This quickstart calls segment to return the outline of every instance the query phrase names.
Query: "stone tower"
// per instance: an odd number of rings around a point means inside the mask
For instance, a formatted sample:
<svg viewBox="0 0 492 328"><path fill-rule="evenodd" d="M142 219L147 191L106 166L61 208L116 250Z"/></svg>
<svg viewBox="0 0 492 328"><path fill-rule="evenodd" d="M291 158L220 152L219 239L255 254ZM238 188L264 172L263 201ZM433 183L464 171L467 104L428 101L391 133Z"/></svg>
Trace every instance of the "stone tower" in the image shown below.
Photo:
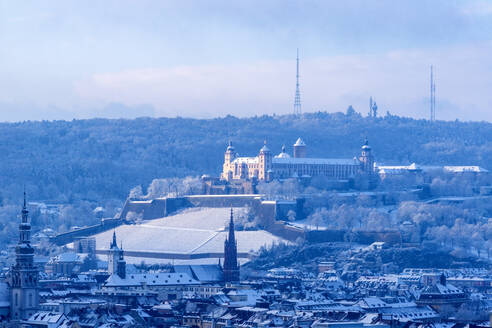
<svg viewBox="0 0 492 328"><path fill-rule="evenodd" d="M232 178L232 175L231 164L234 160L236 155L235 149L233 146L231 141L230 140L226 151L224 156L223 173L227 172L225 176L221 177L229 182Z"/></svg>
<svg viewBox="0 0 492 328"><path fill-rule="evenodd" d="M34 248L30 245L31 226L29 221L26 200L26 194L24 191L24 201L21 213L21 222L19 226L19 241L15 249L16 257L16 262L10 271L9 277L11 296L10 316L13 321L26 320L38 310L39 301L38 278L38 268L34 266Z"/></svg>
<svg viewBox="0 0 492 328"><path fill-rule="evenodd" d="M110 248L108 252L108 272L110 275L117 274L120 278L125 279L126 275L126 263L124 260L124 255L123 248L117 246L116 237L115 231L114 230L112 242L110 244Z"/></svg>
<svg viewBox="0 0 492 328"><path fill-rule="evenodd" d="M267 146L265 140L264 146L260 149L259 158L259 171L258 178L259 180L268 181L270 180L270 176L269 172L271 172L272 164L272 154L270 150Z"/></svg>
<svg viewBox="0 0 492 328"><path fill-rule="evenodd" d="M224 259L223 272L224 282L238 282L240 279L240 271L239 266L237 260L237 244L235 238L233 216L233 211L231 207L230 221L229 226L228 236L225 241L224 246Z"/></svg>
<svg viewBox="0 0 492 328"><path fill-rule="evenodd" d="M303 140L299 137L296 142L293 146L294 150L294 158L305 158L307 154L306 145Z"/></svg>
<svg viewBox="0 0 492 328"><path fill-rule="evenodd" d="M366 137L364 144L361 149L361 155L359 158L361 165L361 169L364 173L369 174L373 174L374 172L374 158L372 154L371 148L368 144L368 141Z"/></svg>

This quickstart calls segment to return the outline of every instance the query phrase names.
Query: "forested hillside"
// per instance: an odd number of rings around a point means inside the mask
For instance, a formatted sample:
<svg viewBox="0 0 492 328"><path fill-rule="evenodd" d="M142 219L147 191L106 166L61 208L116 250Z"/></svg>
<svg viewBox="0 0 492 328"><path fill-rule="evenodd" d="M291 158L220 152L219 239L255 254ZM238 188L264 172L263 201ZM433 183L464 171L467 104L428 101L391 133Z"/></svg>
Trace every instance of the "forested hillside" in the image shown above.
<svg viewBox="0 0 492 328"><path fill-rule="evenodd" d="M492 158L492 124L483 122L468 123L458 122L431 122L387 115L383 118L366 118L356 114L320 113L304 114L300 119L290 115L278 116L264 116L240 119L231 116L209 120L174 118L141 118L133 120L112 120L104 119L10 123L0 123L0 190L5 201L17 201L21 195L22 185L26 184L30 195L35 199L68 202L80 200L124 199L132 187L140 184L146 186L155 178L219 173L228 139L232 140L240 155L255 155L266 139L270 148L277 154L284 143L290 153L291 146L300 135L307 143L309 156L338 157L353 157L359 154L361 144L367 135L377 160L384 163L457 164L476 164L490 169Z"/></svg>

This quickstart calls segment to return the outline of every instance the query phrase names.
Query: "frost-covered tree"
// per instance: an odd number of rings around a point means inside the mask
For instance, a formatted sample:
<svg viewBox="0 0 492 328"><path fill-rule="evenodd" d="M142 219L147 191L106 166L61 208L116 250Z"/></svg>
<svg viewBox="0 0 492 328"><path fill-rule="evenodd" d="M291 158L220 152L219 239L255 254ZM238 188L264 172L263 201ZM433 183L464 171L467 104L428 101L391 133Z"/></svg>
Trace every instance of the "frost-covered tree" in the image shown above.
<svg viewBox="0 0 492 328"><path fill-rule="evenodd" d="M143 194L142 187L139 185L131 189L129 194L129 198L134 199L138 199L143 197Z"/></svg>
<svg viewBox="0 0 492 328"><path fill-rule="evenodd" d="M296 220L296 214L293 210L289 210L287 214L287 218L289 222L290 221L291 222Z"/></svg>

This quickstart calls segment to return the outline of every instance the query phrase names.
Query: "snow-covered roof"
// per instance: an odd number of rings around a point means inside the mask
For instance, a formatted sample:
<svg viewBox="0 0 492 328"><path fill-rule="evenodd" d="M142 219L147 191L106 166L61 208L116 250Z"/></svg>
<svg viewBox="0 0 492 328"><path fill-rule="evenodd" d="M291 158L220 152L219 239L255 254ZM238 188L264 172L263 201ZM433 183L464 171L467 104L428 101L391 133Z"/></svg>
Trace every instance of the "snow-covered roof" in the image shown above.
<svg viewBox="0 0 492 328"><path fill-rule="evenodd" d="M273 158L291 158L291 157L288 153L284 152L282 152L280 153Z"/></svg>
<svg viewBox="0 0 492 328"><path fill-rule="evenodd" d="M172 310L171 306L168 302L164 302L166 303L163 303L153 306L152 309L159 310Z"/></svg>
<svg viewBox="0 0 492 328"><path fill-rule="evenodd" d="M109 287L136 286L146 285L149 286L158 286L181 285L193 285L200 284L200 282L192 278L186 273L168 273L162 272L160 273L150 273L128 274L124 279L115 274L111 275L106 281L104 286Z"/></svg>
<svg viewBox="0 0 492 328"><path fill-rule="evenodd" d="M295 146L306 146L306 145L303 140L299 137L294 145Z"/></svg>
<svg viewBox="0 0 492 328"><path fill-rule="evenodd" d="M174 266L174 272L185 273L195 277L198 280L202 282L222 281L222 271L218 265L202 264L204 265L178 265Z"/></svg>
<svg viewBox="0 0 492 328"><path fill-rule="evenodd" d="M402 173L408 171L418 171L422 168L415 163L413 163L409 165L399 165L391 166L381 165L377 165L377 167L379 171L379 173L390 174L397 174Z"/></svg>
<svg viewBox="0 0 492 328"><path fill-rule="evenodd" d="M310 165L314 164L323 165L360 165L356 159L346 159L324 158L283 158L275 157L272 159L272 163L277 164L305 164Z"/></svg>
<svg viewBox="0 0 492 328"><path fill-rule="evenodd" d="M463 173L467 172L480 173L488 173L489 171L479 166L447 166L425 165L418 165L415 163L408 165L376 165L380 173L389 174L397 174L409 171L425 171L425 172L438 170L453 173Z"/></svg>
<svg viewBox="0 0 492 328"><path fill-rule="evenodd" d="M461 294L462 292L461 290L451 284L447 283L448 284L444 285L437 283L437 284L430 286L426 287L422 292L422 294L447 295L457 294Z"/></svg>
<svg viewBox="0 0 492 328"><path fill-rule="evenodd" d="M242 164L240 163L251 164L258 164L259 162L259 158L257 157L238 157L233 160L233 163L237 163Z"/></svg>
<svg viewBox="0 0 492 328"><path fill-rule="evenodd" d="M489 171L479 166L444 166L443 169L445 171L455 173L473 172L476 173L485 173L489 172Z"/></svg>
<svg viewBox="0 0 492 328"><path fill-rule="evenodd" d="M28 320L28 323L33 324L35 323L40 324L54 324L58 323L65 318L64 314L63 313L44 311L39 311L31 316Z"/></svg>
<svg viewBox="0 0 492 328"><path fill-rule="evenodd" d="M428 319L439 318L439 314L432 309L428 306L421 307L413 306L411 307L400 307L396 308L394 307L381 309L379 310L382 314L384 319L387 316L392 319L397 319L401 322L405 322L413 320L421 320Z"/></svg>
<svg viewBox="0 0 492 328"><path fill-rule="evenodd" d="M370 308L372 309L377 308L381 308L388 307L388 305L382 300L378 297L365 297L367 298L363 298L359 303L359 305L363 308Z"/></svg>

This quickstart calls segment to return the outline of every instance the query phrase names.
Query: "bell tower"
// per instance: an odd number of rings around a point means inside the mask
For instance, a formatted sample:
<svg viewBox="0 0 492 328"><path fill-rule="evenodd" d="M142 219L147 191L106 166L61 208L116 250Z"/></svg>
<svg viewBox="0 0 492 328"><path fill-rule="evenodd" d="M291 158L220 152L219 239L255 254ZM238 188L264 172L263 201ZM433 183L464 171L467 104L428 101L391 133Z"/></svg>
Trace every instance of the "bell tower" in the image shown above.
<svg viewBox="0 0 492 328"><path fill-rule="evenodd" d="M38 276L38 268L34 266L34 248L30 245L31 226L29 222L25 190L24 193L24 201L21 213L21 222L19 226L19 240L15 250L16 256L16 263L12 266L9 274L9 278L11 293L11 300L10 313L11 319L15 321L22 320L26 320L37 311L39 303Z"/></svg>

